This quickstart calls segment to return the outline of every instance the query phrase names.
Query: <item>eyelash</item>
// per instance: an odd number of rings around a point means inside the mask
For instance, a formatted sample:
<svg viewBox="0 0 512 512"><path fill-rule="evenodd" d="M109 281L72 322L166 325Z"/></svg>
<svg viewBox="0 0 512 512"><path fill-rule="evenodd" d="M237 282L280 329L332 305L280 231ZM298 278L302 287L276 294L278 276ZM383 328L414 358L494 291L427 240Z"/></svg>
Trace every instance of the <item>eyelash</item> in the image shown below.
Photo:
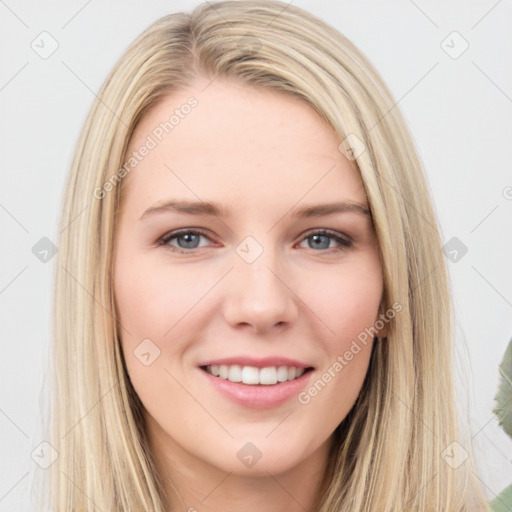
<svg viewBox="0 0 512 512"><path fill-rule="evenodd" d="M157 244L175 252L182 253L191 253L203 247L199 247L190 249L185 249L170 245L169 242L187 234L201 235L209 239L208 235L201 230L195 229L181 229L166 234L157 241ZM318 229L320 230L311 231L306 233L301 240L301 242L316 235L328 236L340 245L337 247L332 247L325 249L317 251L310 249L316 252L335 251L337 252L346 250L351 247L352 247L353 243L348 237L342 237L336 232L325 229Z"/></svg>

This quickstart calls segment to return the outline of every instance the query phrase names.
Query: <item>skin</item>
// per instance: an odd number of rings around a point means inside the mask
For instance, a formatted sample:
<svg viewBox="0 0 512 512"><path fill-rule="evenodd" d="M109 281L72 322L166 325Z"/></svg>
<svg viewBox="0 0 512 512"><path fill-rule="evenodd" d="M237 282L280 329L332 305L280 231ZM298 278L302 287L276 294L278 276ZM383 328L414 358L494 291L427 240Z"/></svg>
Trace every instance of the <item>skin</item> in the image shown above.
<svg viewBox="0 0 512 512"><path fill-rule="evenodd" d="M114 292L121 325L122 348L131 381L143 404L149 440L170 501L169 510L226 511L314 511L333 432L356 401L368 368L371 341L306 405L294 398L279 406L262 410L238 405L219 393L199 372L198 364L203 360L240 355L259 357L281 355L307 362L315 367L308 385L316 381L349 347L358 334L377 321L383 288L377 242L370 216L352 211L301 219L293 217L294 211L309 204L349 202L368 207L367 197L355 167L337 148L342 139L306 104L290 96L218 79L209 84L201 78L188 89L170 94L143 117L130 142L128 153L138 149L150 133L192 95L199 103L123 180L123 199L116 230ZM170 199L198 201L220 202L232 214L217 216L162 211L141 217L148 208ZM159 246L159 239L180 228L198 228L205 232L195 249L182 236ZM250 264L235 250L248 235L258 242L264 252ZM145 338L160 350L159 356L147 366L133 353ZM252 468L242 464L236 453L249 441L263 456ZM320 229L328 229L353 242L350 247L341 246L333 237L312 237Z"/></svg>

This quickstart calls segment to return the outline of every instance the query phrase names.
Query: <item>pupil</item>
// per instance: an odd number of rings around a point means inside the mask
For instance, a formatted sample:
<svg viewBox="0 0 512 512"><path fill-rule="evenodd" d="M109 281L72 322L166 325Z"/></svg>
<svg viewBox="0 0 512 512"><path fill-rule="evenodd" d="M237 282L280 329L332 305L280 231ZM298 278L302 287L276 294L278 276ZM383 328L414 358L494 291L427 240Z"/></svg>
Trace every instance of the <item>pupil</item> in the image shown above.
<svg viewBox="0 0 512 512"><path fill-rule="evenodd" d="M329 238L325 235L312 235L312 240L313 238L314 242L316 248L321 247L319 248L327 249L329 246L329 242L330 242Z"/></svg>
<svg viewBox="0 0 512 512"><path fill-rule="evenodd" d="M188 234L182 235L178 237L178 245L183 248L196 248L199 238L197 234L189 233ZM184 244L179 242L181 240L185 240Z"/></svg>

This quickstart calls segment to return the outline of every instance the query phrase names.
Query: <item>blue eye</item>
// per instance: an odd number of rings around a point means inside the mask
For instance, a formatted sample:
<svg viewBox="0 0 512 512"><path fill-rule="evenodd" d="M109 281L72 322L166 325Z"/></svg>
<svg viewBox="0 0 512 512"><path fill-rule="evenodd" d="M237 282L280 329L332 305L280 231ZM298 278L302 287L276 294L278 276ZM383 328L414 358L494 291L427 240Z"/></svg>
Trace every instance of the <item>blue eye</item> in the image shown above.
<svg viewBox="0 0 512 512"><path fill-rule="evenodd" d="M314 249L318 249L322 250L333 249L343 250L352 246L352 241L347 238L344 238L334 232L331 232L326 230L322 230L313 233L304 238L304 241L308 241L308 247ZM339 245L330 246L332 241Z"/></svg>
<svg viewBox="0 0 512 512"><path fill-rule="evenodd" d="M201 237L208 238L204 234L198 231L188 230L183 230L181 231L176 231L168 234L158 241L159 245L166 245L171 247L178 251L184 252L188 249L196 249L203 246L198 245ZM169 242L176 240L177 246Z"/></svg>
<svg viewBox="0 0 512 512"><path fill-rule="evenodd" d="M158 245L165 246L174 251L183 253L192 252L196 249L207 246L208 242L200 245L201 238L210 240L206 234L200 231L187 229L183 229L169 233L157 241ZM308 242L308 248L318 251L323 251L332 249L337 250L343 250L351 247L353 242L347 237L344 237L337 233L326 230L317 230L302 238L301 244Z"/></svg>

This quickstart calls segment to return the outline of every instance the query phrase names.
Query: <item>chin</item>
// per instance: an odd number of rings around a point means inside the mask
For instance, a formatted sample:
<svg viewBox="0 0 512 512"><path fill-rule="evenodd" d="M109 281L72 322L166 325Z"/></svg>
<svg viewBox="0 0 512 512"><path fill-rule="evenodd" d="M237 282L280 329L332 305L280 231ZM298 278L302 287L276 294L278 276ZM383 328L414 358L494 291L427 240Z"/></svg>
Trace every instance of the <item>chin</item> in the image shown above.
<svg viewBox="0 0 512 512"><path fill-rule="evenodd" d="M243 441L236 441L225 447L222 453L211 463L223 471L242 476L263 477L285 473L303 462L309 455L304 451L306 447L304 442L297 445L290 442L286 443L279 439L274 442L262 437L249 442L246 437Z"/></svg>

